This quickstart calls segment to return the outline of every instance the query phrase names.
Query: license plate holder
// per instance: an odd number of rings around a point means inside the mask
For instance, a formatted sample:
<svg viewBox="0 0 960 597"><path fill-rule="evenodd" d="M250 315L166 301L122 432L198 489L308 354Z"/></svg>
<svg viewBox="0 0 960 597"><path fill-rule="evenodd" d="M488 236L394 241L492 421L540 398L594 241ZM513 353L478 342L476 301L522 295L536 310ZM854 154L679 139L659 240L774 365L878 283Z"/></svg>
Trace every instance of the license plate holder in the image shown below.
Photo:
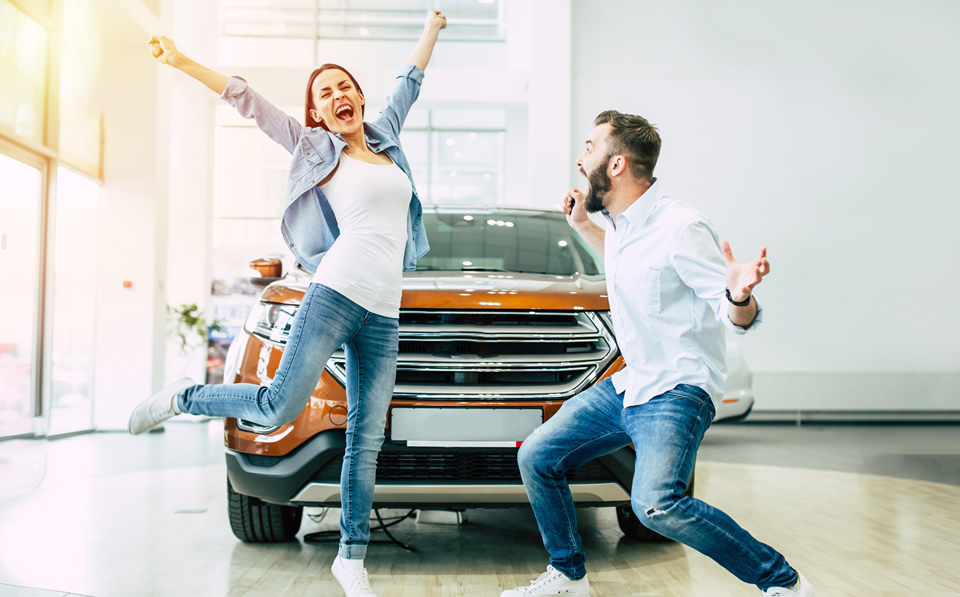
<svg viewBox="0 0 960 597"><path fill-rule="evenodd" d="M391 439L395 442L406 442L407 446L424 447L519 447L529 434L543 423L543 410L539 408L505 408L443 407L396 407L391 410Z"/></svg>

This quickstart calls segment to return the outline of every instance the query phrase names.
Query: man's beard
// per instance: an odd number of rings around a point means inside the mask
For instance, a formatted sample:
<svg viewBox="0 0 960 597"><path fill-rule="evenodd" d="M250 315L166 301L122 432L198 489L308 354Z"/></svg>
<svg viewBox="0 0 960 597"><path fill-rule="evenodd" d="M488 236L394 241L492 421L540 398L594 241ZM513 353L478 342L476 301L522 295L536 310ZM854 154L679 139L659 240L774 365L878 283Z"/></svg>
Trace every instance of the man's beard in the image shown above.
<svg viewBox="0 0 960 597"><path fill-rule="evenodd" d="M599 166L589 174L586 174L581 167L581 171L587 178L589 185L588 193L585 199L585 209L590 213L595 213L603 209L603 199L605 195L611 188L611 182L609 177L606 173L606 163L602 166Z"/></svg>

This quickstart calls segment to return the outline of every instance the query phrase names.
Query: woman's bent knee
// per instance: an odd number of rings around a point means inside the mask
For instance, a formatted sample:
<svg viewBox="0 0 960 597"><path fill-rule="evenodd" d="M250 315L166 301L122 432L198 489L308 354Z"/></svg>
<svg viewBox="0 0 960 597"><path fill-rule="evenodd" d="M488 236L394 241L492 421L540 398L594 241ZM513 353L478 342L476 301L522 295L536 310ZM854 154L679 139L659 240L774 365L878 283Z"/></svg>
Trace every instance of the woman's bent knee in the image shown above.
<svg viewBox="0 0 960 597"><path fill-rule="evenodd" d="M297 418L302 412L309 402L310 394L303 396L292 396L288 394L273 395L268 392L260 406L267 426L280 426L291 422Z"/></svg>

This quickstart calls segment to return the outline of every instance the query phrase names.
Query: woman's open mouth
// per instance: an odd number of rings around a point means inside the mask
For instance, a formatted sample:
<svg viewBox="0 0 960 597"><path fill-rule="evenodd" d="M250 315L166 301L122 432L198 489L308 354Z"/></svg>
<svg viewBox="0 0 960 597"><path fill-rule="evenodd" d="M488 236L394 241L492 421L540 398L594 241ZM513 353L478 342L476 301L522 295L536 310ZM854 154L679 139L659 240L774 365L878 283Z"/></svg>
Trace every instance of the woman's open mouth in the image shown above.
<svg viewBox="0 0 960 597"><path fill-rule="evenodd" d="M336 118L341 122L348 123L352 121L355 114L354 108L348 104L344 104L338 108L335 113Z"/></svg>

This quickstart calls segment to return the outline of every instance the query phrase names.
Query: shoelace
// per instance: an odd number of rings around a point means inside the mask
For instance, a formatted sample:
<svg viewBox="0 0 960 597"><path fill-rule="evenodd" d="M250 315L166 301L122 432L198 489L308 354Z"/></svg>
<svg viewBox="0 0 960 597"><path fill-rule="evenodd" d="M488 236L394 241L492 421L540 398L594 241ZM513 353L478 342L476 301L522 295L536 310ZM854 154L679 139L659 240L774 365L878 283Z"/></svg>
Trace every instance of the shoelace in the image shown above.
<svg viewBox="0 0 960 597"><path fill-rule="evenodd" d="M555 578L551 578L552 575L557 572L552 566L548 566L547 570L536 579L530 583L529 587L524 587L523 591L530 592L552 582Z"/></svg>
<svg viewBox="0 0 960 597"><path fill-rule="evenodd" d="M355 578L359 584L359 588L369 592L371 591L368 578L367 570L365 568L360 571L355 572L354 575Z"/></svg>

